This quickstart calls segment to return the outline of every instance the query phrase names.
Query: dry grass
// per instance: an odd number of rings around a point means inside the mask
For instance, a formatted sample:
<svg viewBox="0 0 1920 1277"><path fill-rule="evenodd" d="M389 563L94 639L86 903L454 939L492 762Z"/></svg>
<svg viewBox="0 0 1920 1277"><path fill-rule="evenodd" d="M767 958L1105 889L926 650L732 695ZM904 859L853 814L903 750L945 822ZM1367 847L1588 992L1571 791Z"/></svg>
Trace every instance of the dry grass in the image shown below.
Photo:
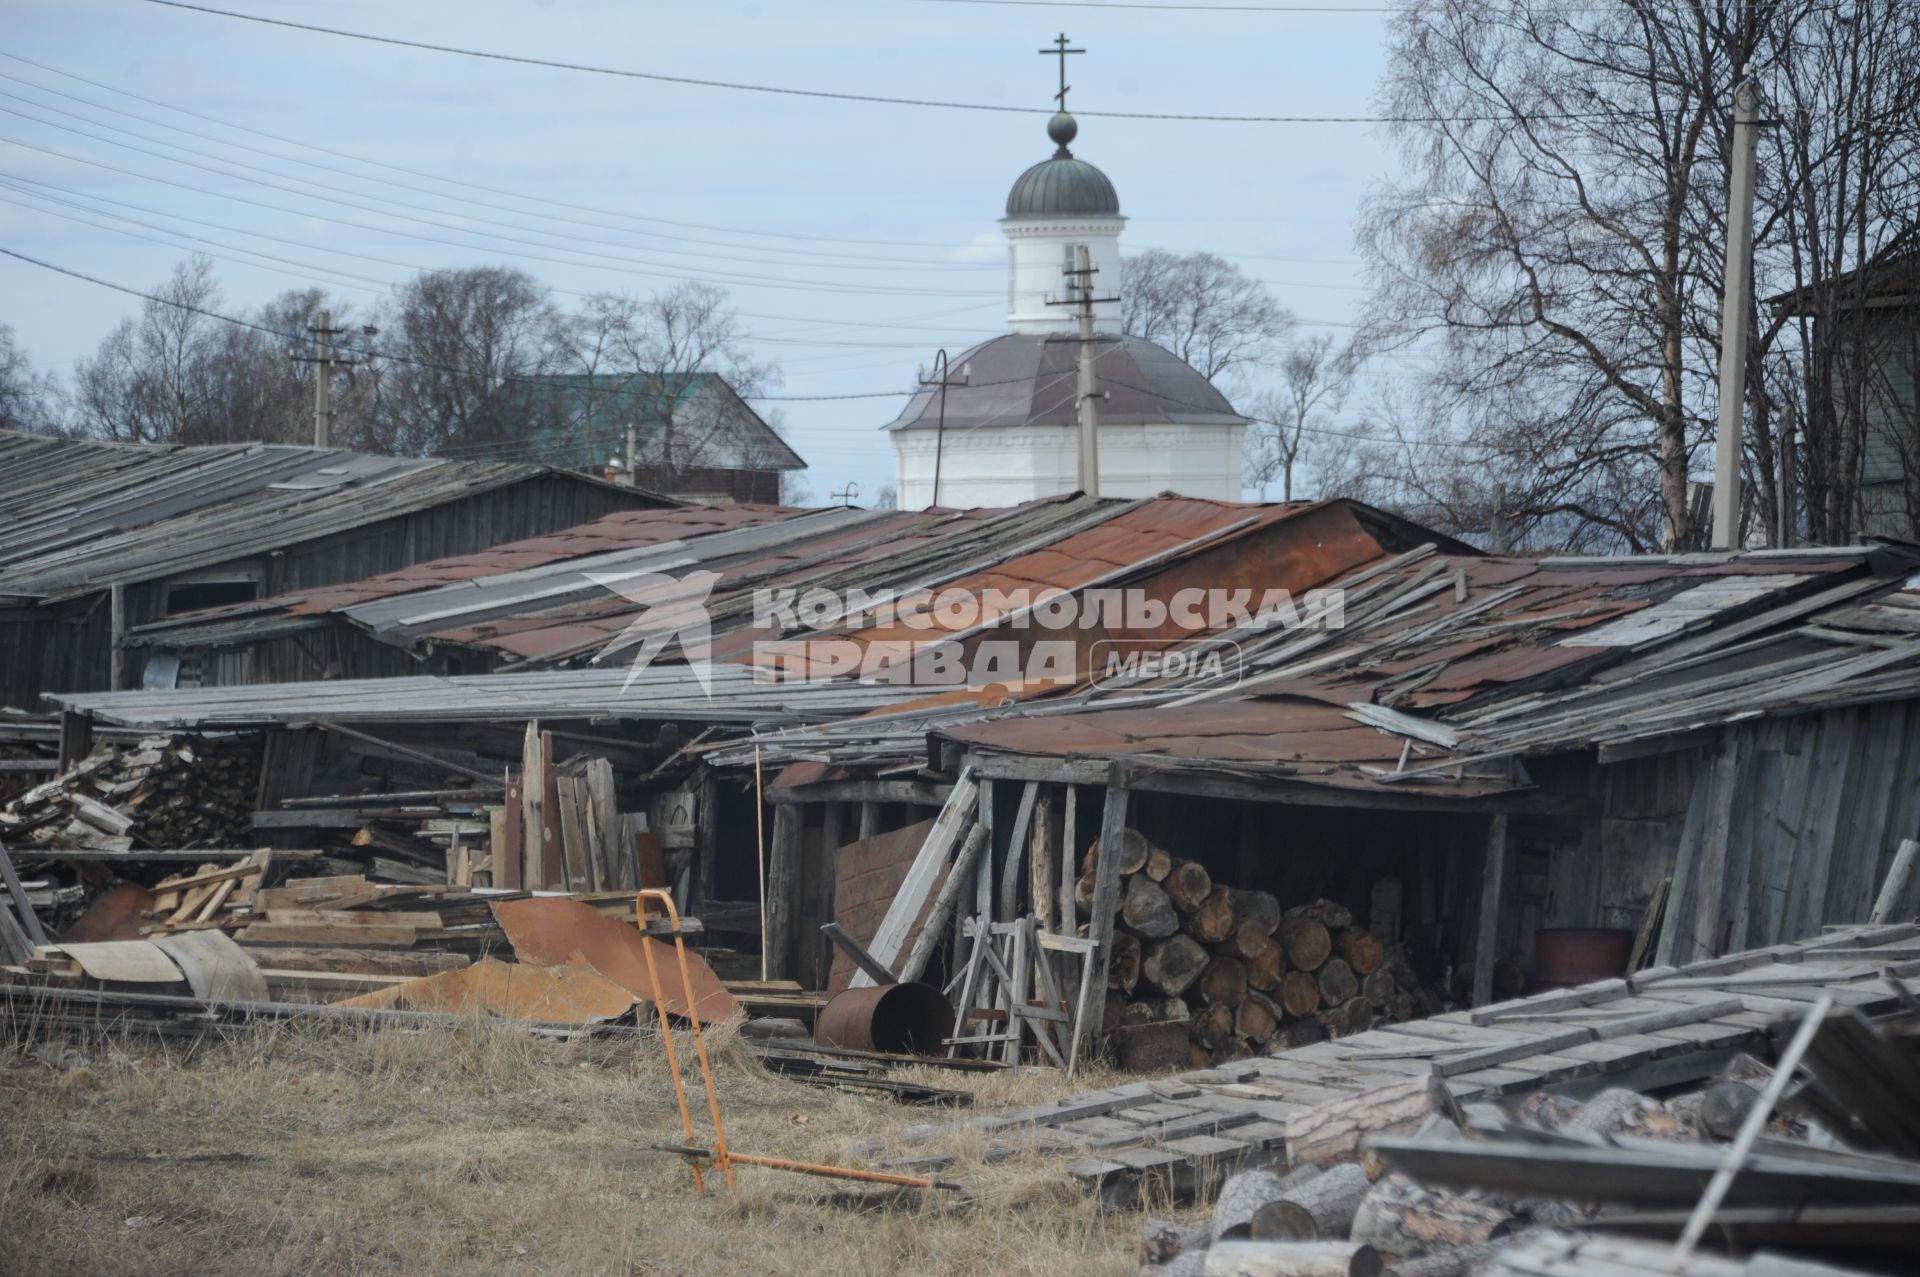
<svg viewBox="0 0 1920 1277"><path fill-rule="evenodd" d="M739 1167L739 1193L695 1197L685 1164L648 1146L679 1139L678 1118L659 1045L539 1042L505 1024L476 1019L456 1028L363 1030L280 1026L245 1030L187 1053L138 1038L78 1046L87 1063L49 1063L10 1048L0 1083L0 1271L8 1274L444 1273L855 1274L1120 1274L1133 1272L1141 1213L1103 1213L1049 1162L980 1163L977 1141L943 1177L962 1182L968 1195L866 1190L778 1171ZM724 1025L711 1040L730 1138L743 1152L858 1165L864 1141L886 1140L946 1112L796 1084L764 1073ZM922 1081L978 1091L980 1106L1026 1103L1101 1084L1036 1073L971 1075L928 1069Z"/></svg>

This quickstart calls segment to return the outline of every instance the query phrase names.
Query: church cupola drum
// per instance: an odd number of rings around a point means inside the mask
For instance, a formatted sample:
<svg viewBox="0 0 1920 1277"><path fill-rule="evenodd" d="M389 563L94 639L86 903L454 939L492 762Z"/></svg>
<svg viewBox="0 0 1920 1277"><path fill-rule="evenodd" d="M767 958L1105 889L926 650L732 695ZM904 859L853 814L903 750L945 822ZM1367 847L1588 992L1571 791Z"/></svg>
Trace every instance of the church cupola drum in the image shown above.
<svg viewBox="0 0 1920 1277"><path fill-rule="evenodd" d="M1163 491L1240 501L1245 420L1207 379L1168 350L1122 332L1119 237L1126 224L1117 190L1105 172L1072 151L1080 126L1066 108L1066 56L1077 53L1063 36L1043 54L1060 58L1059 108L1046 124L1054 153L1020 173L1008 193L1000 226L1008 242L1008 333L953 357L939 383L926 385L888 427L896 453L898 497L902 508L1001 506L1079 489L1079 307L1076 302L1075 255L1084 247L1091 269L1100 495L1151 496Z"/></svg>

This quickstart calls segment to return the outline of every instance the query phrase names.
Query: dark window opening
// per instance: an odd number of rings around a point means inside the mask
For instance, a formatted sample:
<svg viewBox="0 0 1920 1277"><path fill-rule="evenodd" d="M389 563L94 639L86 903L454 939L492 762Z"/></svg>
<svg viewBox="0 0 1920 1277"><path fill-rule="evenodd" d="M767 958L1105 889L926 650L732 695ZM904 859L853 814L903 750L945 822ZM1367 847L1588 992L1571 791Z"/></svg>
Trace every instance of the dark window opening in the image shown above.
<svg viewBox="0 0 1920 1277"><path fill-rule="evenodd" d="M209 608L252 601L259 596L259 583L249 580L228 580L170 584L167 590L166 603L166 615L174 615Z"/></svg>

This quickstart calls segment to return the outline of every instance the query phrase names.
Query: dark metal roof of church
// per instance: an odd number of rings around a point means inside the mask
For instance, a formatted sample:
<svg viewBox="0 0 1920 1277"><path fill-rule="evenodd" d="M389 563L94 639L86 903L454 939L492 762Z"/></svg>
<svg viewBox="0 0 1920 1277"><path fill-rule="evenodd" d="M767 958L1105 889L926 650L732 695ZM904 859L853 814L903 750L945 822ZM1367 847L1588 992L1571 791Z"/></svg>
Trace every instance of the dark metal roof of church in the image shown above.
<svg viewBox="0 0 1920 1277"><path fill-rule="evenodd" d="M1078 337L1061 334L1007 334L976 346L951 360L943 426L950 429L1034 425L1067 427L1076 424ZM1112 335L1096 339L1095 384L1104 394L1099 407L1101 424L1236 424L1246 421L1205 377L1171 352L1141 337ZM915 395L887 429L933 429L940 418L939 390L924 389Z"/></svg>

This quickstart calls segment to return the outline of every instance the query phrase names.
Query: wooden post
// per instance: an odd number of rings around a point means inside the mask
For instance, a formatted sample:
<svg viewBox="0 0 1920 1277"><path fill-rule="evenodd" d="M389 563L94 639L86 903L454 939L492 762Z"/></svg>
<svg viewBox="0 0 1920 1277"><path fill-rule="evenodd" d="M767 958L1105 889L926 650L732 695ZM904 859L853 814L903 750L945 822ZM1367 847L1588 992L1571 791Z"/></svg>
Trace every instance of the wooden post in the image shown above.
<svg viewBox="0 0 1920 1277"><path fill-rule="evenodd" d="M1875 924L1884 923L1906 897L1909 884L1913 876L1916 860L1920 858L1920 842L1907 838L1901 842L1870 914L1869 922Z"/></svg>
<svg viewBox="0 0 1920 1277"><path fill-rule="evenodd" d="M877 835L880 831L882 804L872 801L863 801L859 805L858 839L863 841Z"/></svg>
<svg viewBox="0 0 1920 1277"><path fill-rule="evenodd" d="M714 900L718 856L718 824L721 787L719 782L709 771L697 786L694 839L696 884L694 905L696 910L705 908Z"/></svg>
<svg viewBox="0 0 1920 1277"><path fill-rule="evenodd" d="M769 980L792 978L802 872L803 844L806 804L785 802L775 805L774 827L769 857L765 930L763 943Z"/></svg>
<svg viewBox="0 0 1920 1277"><path fill-rule="evenodd" d="M835 915L836 862L838 850L845 839L845 829L848 804L836 800L825 804L820 851L817 916L822 924L833 923ZM809 988L825 988L832 968L832 943L823 932L817 940L812 973L806 983Z"/></svg>
<svg viewBox="0 0 1920 1277"><path fill-rule="evenodd" d="M1125 831L1130 797L1121 770L1117 766L1110 771L1103 812L1088 935L1095 945L1087 960L1090 972L1088 983L1096 993L1106 988L1111 955L1115 908L1119 887L1120 844ZM1079 1027L1080 1039L1089 1046L1099 1030L1098 1017L1088 1014Z"/></svg>
<svg viewBox="0 0 1920 1277"><path fill-rule="evenodd" d="M1491 1002L1499 915L1507 850L1507 817L1504 813L1490 816L1473 971L1472 1005L1478 1008Z"/></svg>
<svg viewBox="0 0 1920 1277"><path fill-rule="evenodd" d="M1056 903L1053 866L1056 856L1056 798L1054 788L1049 784L1043 788L1036 801L1029 850L1029 893L1031 897L1034 917L1040 930L1051 930ZM1045 955L1041 955L1040 961L1047 961Z"/></svg>
<svg viewBox="0 0 1920 1277"><path fill-rule="evenodd" d="M60 720L58 765L61 773L69 771L91 752L94 725L92 716L71 710L62 712Z"/></svg>
<svg viewBox="0 0 1920 1277"><path fill-rule="evenodd" d="M1002 866L999 889L998 909L1001 920L1012 921L1016 915L1020 874L1028 849L1029 835L1039 786L1037 782L1028 781L1023 787L1016 815L1006 847L1006 858Z"/></svg>
<svg viewBox="0 0 1920 1277"><path fill-rule="evenodd" d="M1076 906L1074 893L1078 870L1079 850L1076 814L1078 805L1076 785L1068 784L1063 787L1063 827L1058 888L1059 910L1059 933L1069 937L1077 934Z"/></svg>
<svg viewBox="0 0 1920 1277"><path fill-rule="evenodd" d="M109 657L109 676L110 690L119 691L124 689L124 673L122 645L127 629L124 585L116 582L109 586L110 628Z"/></svg>

